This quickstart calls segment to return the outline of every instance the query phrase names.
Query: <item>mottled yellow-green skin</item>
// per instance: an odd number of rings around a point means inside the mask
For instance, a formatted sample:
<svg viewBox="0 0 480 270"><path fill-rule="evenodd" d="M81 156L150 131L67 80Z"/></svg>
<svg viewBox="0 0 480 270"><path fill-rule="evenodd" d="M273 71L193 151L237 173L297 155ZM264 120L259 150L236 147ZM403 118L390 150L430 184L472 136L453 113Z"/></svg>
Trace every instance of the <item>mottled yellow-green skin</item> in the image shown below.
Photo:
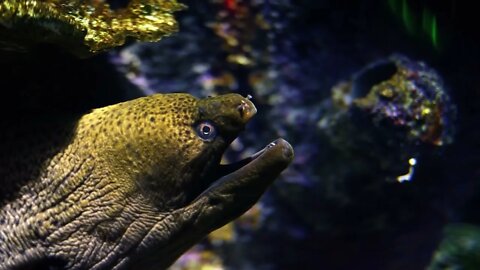
<svg viewBox="0 0 480 270"><path fill-rule="evenodd" d="M153 96L96 110L80 119L78 128L77 137L83 146L83 153L93 155L97 162L97 166L105 166L104 172L109 174L121 184L122 188L131 191L141 187L148 195L156 185L165 185L165 182L158 183L153 176L163 179L173 179L172 174L177 174L176 170L195 158L205 148L205 144L195 133L192 127L199 118L196 99L189 95L179 94L166 96ZM172 182L168 185L181 185L181 182ZM136 183L130 180L137 179Z"/></svg>
<svg viewBox="0 0 480 270"><path fill-rule="evenodd" d="M284 141L247 166L245 170L240 170L215 187L200 195L215 179L208 178L219 162L224 150L256 112L254 105L247 99L235 94L199 99L187 94L158 94L94 110L73 120L53 119L33 115L33 121L13 122L0 140L0 180L4 186L0 190L0 269L21 268L33 269L46 265L70 269L93 269L132 268L132 263L149 262L144 267L165 267L191 245L209 232L239 215L255 202L269 183L287 166L293 156L291 147ZM213 124L218 134L208 141L197 135L197 125L206 121ZM244 191L252 189L243 203L235 196L242 187ZM255 180L260 188L255 188Z"/></svg>

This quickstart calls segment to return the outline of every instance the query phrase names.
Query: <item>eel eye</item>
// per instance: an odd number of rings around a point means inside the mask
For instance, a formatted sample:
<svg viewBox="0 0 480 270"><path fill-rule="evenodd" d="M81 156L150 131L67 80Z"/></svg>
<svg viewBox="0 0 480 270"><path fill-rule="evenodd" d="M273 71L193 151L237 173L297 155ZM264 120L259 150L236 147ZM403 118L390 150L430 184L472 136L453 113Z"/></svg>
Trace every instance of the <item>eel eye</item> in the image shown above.
<svg viewBox="0 0 480 270"><path fill-rule="evenodd" d="M205 121L199 123L196 128L197 133L200 138L206 141L210 141L214 139L216 136L216 130L215 126L211 123L207 121Z"/></svg>

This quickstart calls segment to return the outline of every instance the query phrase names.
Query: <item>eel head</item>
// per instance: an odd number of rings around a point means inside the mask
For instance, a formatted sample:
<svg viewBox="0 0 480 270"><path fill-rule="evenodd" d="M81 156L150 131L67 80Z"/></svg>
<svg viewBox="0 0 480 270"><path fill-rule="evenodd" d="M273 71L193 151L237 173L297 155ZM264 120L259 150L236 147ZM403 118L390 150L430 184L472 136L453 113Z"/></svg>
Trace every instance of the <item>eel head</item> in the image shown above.
<svg viewBox="0 0 480 270"><path fill-rule="evenodd" d="M268 144L264 149L245 159L231 164L221 164L222 156L229 145L245 127L246 123L257 113L254 104L248 99L236 94L229 94L201 99L197 99L187 94L167 94L147 97L119 104L92 112L95 119L115 119L121 116L122 122L113 129L115 133L98 138L105 138L103 142L97 139L94 152L98 152L98 158L123 186L130 186L130 200L136 203L135 209L149 209L138 216L137 222L143 218L146 223L156 220L147 226L146 232L136 233L142 236L134 248L128 247L121 258L111 259L112 265L119 267L126 266L140 269L165 268L172 263L185 251L212 231L224 225L248 210L260 197L276 177L286 168L293 158L293 150L289 143L282 139L278 139ZM83 118L81 122L92 122Z"/></svg>

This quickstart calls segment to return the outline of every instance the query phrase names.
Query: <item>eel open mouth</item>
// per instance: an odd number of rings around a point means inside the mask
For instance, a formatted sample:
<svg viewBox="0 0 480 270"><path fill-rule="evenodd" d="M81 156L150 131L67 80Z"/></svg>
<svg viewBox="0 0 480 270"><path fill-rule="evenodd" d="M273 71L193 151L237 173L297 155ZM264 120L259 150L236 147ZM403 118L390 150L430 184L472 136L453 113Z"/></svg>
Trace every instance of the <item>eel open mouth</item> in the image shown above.
<svg viewBox="0 0 480 270"><path fill-rule="evenodd" d="M186 207L180 210L184 215L188 214L187 220L194 220L188 228L189 234L201 235L205 235L229 222L243 214L257 202L270 185L291 162L294 156L293 148L288 142L280 138L267 145L266 147L250 157L228 165L219 165L219 170L215 175L220 176L212 183Z"/></svg>
<svg viewBox="0 0 480 270"><path fill-rule="evenodd" d="M288 142L280 138L267 145L264 149L263 149L249 157L233 163L225 165L218 164L205 178L204 187L198 196L187 205L185 212L194 212L200 214L196 218L196 224L204 224L203 229L212 230L228 222L242 214L255 204L268 187L292 161L294 155L292 146ZM224 111L232 110L232 116L239 125L244 125L255 115L257 111L254 105L250 100L251 97L244 98L236 94L214 97L206 101L206 105L200 104L208 110L212 104L220 104L225 107ZM215 103L213 99L217 99L223 102ZM215 111L220 109L215 107Z"/></svg>
<svg viewBox="0 0 480 270"><path fill-rule="evenodd" d="M250 156L240 160L231 163L225 164L219 164L216 169L214 175L215 175L214 179L218 179L222 177L240 169L260 156L266 151L270 148L275 146L278 142L274 141L270 143L265 147L259 151Z"/></svg>
<svg viewBox="0 0 480 270"><path fill-rule="evenodd" d="M280 138L270 143L264 148L251 156L233 163L227 164L219 164L212 176L213 181L208 188L199 195L197 199L210 193L225 192L230 189L245 188L251 185L252 191L258 188L259 197L268 185L286 168L293 158L293 147L285 140Z"/></svg>

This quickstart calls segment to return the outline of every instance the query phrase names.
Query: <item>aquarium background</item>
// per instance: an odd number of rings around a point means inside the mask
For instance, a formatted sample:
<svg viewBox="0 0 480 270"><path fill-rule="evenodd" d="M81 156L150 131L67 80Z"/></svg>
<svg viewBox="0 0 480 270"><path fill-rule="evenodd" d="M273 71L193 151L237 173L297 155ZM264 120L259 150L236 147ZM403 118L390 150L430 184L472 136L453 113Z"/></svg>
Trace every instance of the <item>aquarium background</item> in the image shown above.
<svg viewBox="0 0 480 270"><path fill-rule="evenodd" d="M43 45L23 53L2 52L2 73L5 80L2 111L14 104L20 111L77 112L156 92L188 92L199 97L234 92L251 96L259 112L241 137L234 142L224 160L236 160L252 154L274 138L283 137L294 146L296 156L292 165L251 210L234 222L216 231L180 258L171 269L480 269L480 186L479 104L480 98L480 55L478 46L477 11L472 4L459 1L427 1L391 0L386 1L276 0L220 0L184 1L189 8L175 14L180 26L178 33L154 43L129 42L124 46L87 58L78 58L53 46ZM111 1L112 7L121 9L128 1Z"/></svg>

